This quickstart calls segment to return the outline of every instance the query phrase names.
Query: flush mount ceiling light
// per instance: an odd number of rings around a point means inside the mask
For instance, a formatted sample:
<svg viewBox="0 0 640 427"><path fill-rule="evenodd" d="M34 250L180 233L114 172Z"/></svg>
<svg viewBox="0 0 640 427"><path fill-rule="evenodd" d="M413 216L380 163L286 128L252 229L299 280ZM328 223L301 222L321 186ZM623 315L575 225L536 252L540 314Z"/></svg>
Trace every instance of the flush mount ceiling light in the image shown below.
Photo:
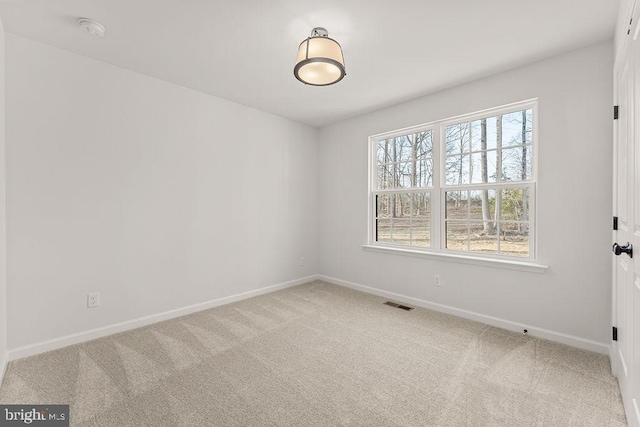
<svg viewBox="0 0 640 427"><path fill-rule="evenodd" d="M88 32L93 35L99 36L103 36L105 31L105 27L98 22L87 18L79 18L77 21L80 27L84 30Z"/></svg>
<svg viewBox="0 0 640 427"><path fill-rule="evenodd" d="M317 27L312 30L311 35L300 44L297 57L294 73L295 77L300 81L306 84L316 86L324 86L334 84L343 79L346 74L345 70L343 54L340 44L334 40L328 37L328 32L325 28Z"/></svg>

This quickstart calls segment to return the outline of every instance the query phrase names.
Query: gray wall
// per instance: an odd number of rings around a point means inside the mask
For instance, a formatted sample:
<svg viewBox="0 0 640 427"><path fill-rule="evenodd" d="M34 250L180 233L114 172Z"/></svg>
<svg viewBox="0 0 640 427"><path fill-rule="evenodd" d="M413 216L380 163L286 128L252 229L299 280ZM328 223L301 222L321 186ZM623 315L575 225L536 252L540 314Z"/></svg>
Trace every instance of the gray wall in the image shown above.
<svg viewBox="0 0 640 427"><path fill-rule="evenodd" d="M611 290L612 132L612 81L613 55L612 42L606 42L539 62L323 128L320 133L320 235L321 273L325 276L490 317L531 326L608 346L610 332ZM537 201L538 262L550 266L544 274L366 251L360 246L367 242L367 138L371 135L537 97L539 99L538 172ZM439 288L433 286L433 274L442 275L444 286Z"/></svg>
<svg viewBox="0 0 640 427"><path fill-rule="evenodd" d="M317 213L318 209L317 132L314 128L13 35L7 34L7 168L9 295L9 349L16 348L148 316L317 274ZM86 299L89 292L101 292L101 308L86 309ZM305 257L305 267L299 267L299 257Z"/></svg>

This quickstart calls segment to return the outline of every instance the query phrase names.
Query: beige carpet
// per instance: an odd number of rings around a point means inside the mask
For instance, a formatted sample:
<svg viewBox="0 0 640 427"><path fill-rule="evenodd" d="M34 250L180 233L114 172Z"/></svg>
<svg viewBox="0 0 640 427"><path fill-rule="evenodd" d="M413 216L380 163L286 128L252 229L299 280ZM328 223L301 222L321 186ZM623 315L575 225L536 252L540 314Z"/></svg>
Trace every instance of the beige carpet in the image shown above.
<svg viewBox="0 0 640 427"><path fill-rule="evenodd" d="M10 363L0 391L0 403L70 403L72 425L103 426L333 426L626 426L626 422L616 379L611 376L607 357L420 308L409 312L384 305L381 298L319 282L315 282Z"/></svg>

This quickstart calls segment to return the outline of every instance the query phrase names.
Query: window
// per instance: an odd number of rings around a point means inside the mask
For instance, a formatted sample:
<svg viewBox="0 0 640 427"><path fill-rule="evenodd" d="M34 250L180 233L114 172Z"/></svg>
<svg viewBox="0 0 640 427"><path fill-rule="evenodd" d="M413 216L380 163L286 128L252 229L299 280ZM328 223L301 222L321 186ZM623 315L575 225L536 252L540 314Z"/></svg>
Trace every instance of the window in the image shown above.
<svg viewBox="0 0 640 427"><path fill-rule="evenodd" d="M507 257L534 258L535 164L535 140L536 101L529 101L452 119L370 137L371 168L370 209L371 229L370 244L379 246L404 247L430 252L453 252L501 258Z"/></svg>

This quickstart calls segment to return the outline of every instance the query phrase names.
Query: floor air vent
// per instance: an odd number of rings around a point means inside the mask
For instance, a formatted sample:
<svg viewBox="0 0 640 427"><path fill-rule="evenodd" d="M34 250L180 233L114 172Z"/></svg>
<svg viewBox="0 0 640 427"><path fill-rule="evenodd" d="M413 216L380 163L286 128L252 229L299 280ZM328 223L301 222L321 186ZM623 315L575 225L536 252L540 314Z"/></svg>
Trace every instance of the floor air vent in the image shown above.
<svg viewBox="0 0 640 427"><path fill-rule="evenodd" d="M391 306L397 308L407 311L410 311L414 309L414 307L411 307L403 305L389 301L387 301L383 303L383 304Z"/></svg>

